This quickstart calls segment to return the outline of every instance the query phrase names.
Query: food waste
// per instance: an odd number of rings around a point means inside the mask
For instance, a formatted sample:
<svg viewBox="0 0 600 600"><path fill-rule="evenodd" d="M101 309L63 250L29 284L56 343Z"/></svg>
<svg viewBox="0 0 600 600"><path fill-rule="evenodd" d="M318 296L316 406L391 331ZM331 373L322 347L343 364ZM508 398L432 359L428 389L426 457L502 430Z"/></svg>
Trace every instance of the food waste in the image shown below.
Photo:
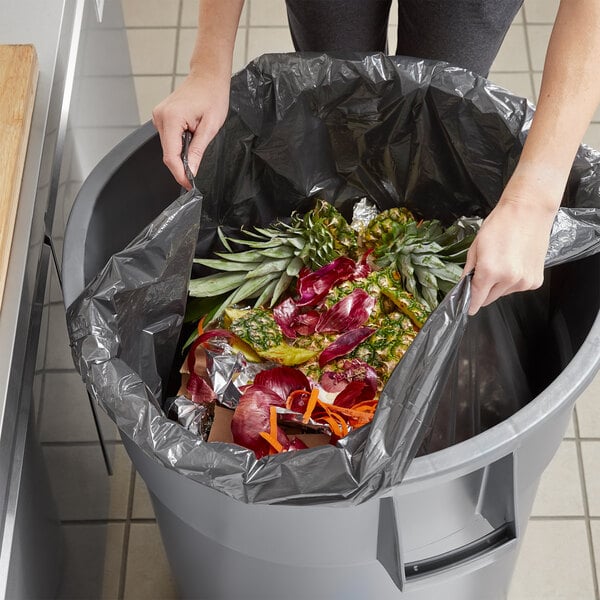
<svg viewBox="0 0 600 600"><path fill-rule="evenodd" d="M394 208L379 213L364 199L356 204L350 224L332 204L320 199L305 215L293 214L289 220L241 232L239 237L227 237L218 229L222 249L212 258L194 259L211 273L190 280L186 321L199 321L187 344L181 392L202 417L203 427L194 429L207 439L216 404L232 410L231 431L233 442L253 451L258 458L281 452L308 448L306 433L319 434L319 440L333 443L372 421L382 389L432 311L461 278L467 251L479 228L480 219L461 217L445 228L440 221L419 219L406 208Z"/></svg>

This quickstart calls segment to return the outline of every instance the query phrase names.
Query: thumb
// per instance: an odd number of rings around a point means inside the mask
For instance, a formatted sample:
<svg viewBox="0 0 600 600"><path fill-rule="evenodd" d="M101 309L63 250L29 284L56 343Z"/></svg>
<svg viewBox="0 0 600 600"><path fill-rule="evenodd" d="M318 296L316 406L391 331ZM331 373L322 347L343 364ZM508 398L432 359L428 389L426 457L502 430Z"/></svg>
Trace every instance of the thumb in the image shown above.
<svg viewBox="0 0 600 600"><path fill-rule="evenodd" d="M188 151L188 164L194 176L196 175L203 156L208 145L212 140L218 131L220 127L215 125L210 121L205 118L203 118L195 129Z"/></svg>

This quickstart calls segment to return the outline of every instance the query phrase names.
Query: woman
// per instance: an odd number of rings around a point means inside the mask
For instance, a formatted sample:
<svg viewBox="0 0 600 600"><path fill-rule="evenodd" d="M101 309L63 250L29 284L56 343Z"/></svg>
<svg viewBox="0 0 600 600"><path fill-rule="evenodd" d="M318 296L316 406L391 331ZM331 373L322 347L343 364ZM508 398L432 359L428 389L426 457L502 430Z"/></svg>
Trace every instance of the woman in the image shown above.
<svg viewBox="0 0 600 600"><path fill-rule="evenodd" d="M469 252L464 273L474 270L469 315L505 294L534 289L542 285L544 262L553 221L560 204L574 157L600 99L600 79L597 73L596 57L600 55L600 2L596 0L561 0L548 48L537 108L519 161L496 206L486 219ZM189 153L191 171L196 172L205 149L223 123L227 114L233 50L243 0L200 0L198 33L190 64L190 73L181 86L154 109L153 119L162 143L165 163L181 185L188 185L180 159L182 131L189 129L194 134ZM399 0L398 54L446 61L486 76L522 0ZM352 50L357 51L385 51L390 0L287 0L288 15L293 41L298 51Z"/></svg>

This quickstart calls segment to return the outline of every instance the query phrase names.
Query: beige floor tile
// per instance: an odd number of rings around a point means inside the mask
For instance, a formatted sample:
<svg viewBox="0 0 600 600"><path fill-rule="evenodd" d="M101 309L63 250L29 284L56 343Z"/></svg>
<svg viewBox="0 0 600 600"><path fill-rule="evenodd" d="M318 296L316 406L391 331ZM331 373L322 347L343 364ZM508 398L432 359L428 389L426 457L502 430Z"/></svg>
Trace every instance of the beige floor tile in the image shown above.
<svg viewBox="0 0 600 600"><path fill-rule="evenodd" d="M288 26L286 6L285 2L281 0L250 0L249 5L249 26Z"/></svg>
<svg viewBox="0 0 600 600"><path fill-rule="evenodd" d="M247 60L249 61L265 53L276 53L293 52L294 48L288 27L274 27L270 28L256 27L251 27L248 32L248 53Z"/></svg>
<svg viewBox="0 0 600 600"><path fill-rule="evenodd" d="M397 26L388 26L387 40L388 54L393 55L395 54L397 45Z"/></svg>
<svg viewBox="0 0 600 600"><path fill-rule="evenodd" d="M127 34L133 75L167 75L172 73L175 57L176 28L171 29L128 29Z"/></svg>
<svg viewBox="0 0 600 600"><path fill-rule="evenodd" d="M186 28L180 30L179 45L177 55L177 60L176 73L179 75L186 75L189 71L189 65L196 37L196 29ZM239 28L236 37L233 57L232 72L236 72L245 66L246 62L245 57L246 37L247 33L245 28Z"/></svg>
<svg viewBox="0 0 600 600"><path fill-rule="evenodd" d="M585 483L587 492L590 516L600 516L600 478L598 475L600 472L600 440L598 441L585 441L581 442L582 455L585 477Z"/></svg>
<svg viewBox="0 0 600 600"><path fill-rule="evenodd" d="M524 26L520 24L514 24L509 29L496 58L492 66L491 71L515 72L529 71L529 65L527 57L527 51Z"/></svg>
<svg viewBox="0 0 600 600"><path fill-rule="evenodd" d="M527 25L526 29L527 33L531 56L532 66L533 71L542 71L544 66L545 57L552 28L552 25Z"/></svg>
<svg viewBox="0 0 600 600"><path fill-rule="evenodd" d="M533 86L531 80L530 74L527 72L520 73L492 72L489 76L489 80L503 87L514 94L528 99L533 102L534 100Z"/></svg>
<svg viewBox="0 0 600 600"><path fill-rule="evenodd" d="M577 409L579 428L579 433L581 437L587 437L600 438L600 375L599 373L578 399L576 403Z"/></svg>
<svg viewBox="0 0 600 600"><path fill-rule="evenodd" d="M509 595L507 600L594 600L594 595L592 575L585 523L583 519L566 521L556 520L533 520L529 522L518 560Z"/></svg>
<svg viewBox="0 0 600 600"><path fill-rule="evenodd" d="M126 27L164 27L177 26L179 13L179 0L123 0L122 4L125 24Z"/></svg>
<svg viewBox="0 0 600 600"><path fill-rule="evenodd" d="M588 128L584 137L583 142L588 145L595 149L600 150L600 123L592 123Z"/></svg>
<svg viewBox="0 0 600 600"><path fill-rule="evenodd" d="M532 516L583 516L584 513L576 445L575 441L563 441L560 446L555 456L543 474L540 483L532 511Z"/></svg>
<svg viewBox="0 0 600 600"><path fill-rule="evenodd" d="M591 524L592 540L594 552L596 573L600 577L600 520L591 520Z"/></svg>
<svg viewBox="0 0 600 600"><path fill-rule="evenodd" d="M517 13L513 21L515 24L519 23L519 24L524 22L524 12L522 7Z"/></svg>
<svg viewBox="0 0 600 600"><path fill-rule="evenodd" d="M95 598L99 600L114 600L119 595L121 562L124 531L124 525L120 523L108 524L85 524L63 525L63 532L65 540L65 554L62 580L57 599L90 598Z"/></svg>
<svg viewBox="0 0 600 600"><path fill-rule="evenodd" d="M398 0L392 0L389 18L388 24L391 26L397 26L398 22Z"/></svg>
<svg viewBox="0 0 600 600"><path fill-rule="evenodd" d="M171 75L165 76L140 76L134 77L134 82L138 104L140 122L143 123L150 119L153 108L160 102L169 95L172 90L172 81L173 79Z"/></svg>
<svg viewBox="0 0 600 600"><path fill-rule="evenodd" d="M153 524L140 524L132 523L130 531L129 544L125 585L124 600L147 600L151 598L165 600L175 600L178 596L162 543L157 525Z"/></svg>
<svg viewBox="0 0 600 600"><path fill-rule="evenodd" d="M564 438L573 438L575 437L574 416L572 416L568 423L567 428L564 435Z"/></svg>
<svg viewBox="0 0 600 600"><path fill-rule="evenodd" d="M154 519L155 515L154 511L147 488L139 473L136 473L132 511L132 517L135 519Z"/></svg>
<svg viewBox="0 0 600 600"><path fill-rule="evenodd" d="M196 27L198 22L198 0L182 0L181 25L183 27ZM240 16L240 26L246 26L247 22L248 5L250 4L250 0L246 0Z"/></svg>
<svg viewBox="0 0 600 600"><path fill-rule="evenodd" d="M527 23L553 23L559 6L560 0L525 0L524 5L525 18Z"/></svg>

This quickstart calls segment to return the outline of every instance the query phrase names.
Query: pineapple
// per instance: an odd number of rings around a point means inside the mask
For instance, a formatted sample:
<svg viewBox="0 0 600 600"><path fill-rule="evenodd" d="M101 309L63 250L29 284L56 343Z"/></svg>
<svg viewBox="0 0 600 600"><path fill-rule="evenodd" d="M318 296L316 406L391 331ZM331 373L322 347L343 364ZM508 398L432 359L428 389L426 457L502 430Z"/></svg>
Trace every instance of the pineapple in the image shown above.
<svg viewBox="0 0 600 600"><path fill-rule="evenodd" d="M288 366L294 366L312 359L318 354L319 350L312 348L305 348L293 346L284 341L284 337L279 325L275 322L272 312L263 308L255 308L247 310L227 310L225 321L228 325L229 330L249 346L260 358Z"/></svg>
<svg viewBox="0 0 600 600"><path fill-rule="evenodd" d="M381 389L417 334L411 322L403 314L396 312L382 317L378 323L376 332L356 348L349 356L353 358L357 358L369 364L377 371Z"/></svg>
<svg viewBox="0 0 600 600"><path fill-rule="evenodd" d="M383 236L388 236L398 230L399 226L415 220L413 214L407 209L403 207L391 208L380 213L372 219L360 234L359 241L361 245L367 249L375 248Z"/></svg>
<svg viewBox="0 0 600 600"><path fill-rule="evenodd" d="M331 204L319 199L314 208L302 217L296 214L292 215L291 224L279 222L268 228L255 228L253 232L248 232L249 238L244 240L227 238L219 231L220 239L228 252L215 254L220 258L212 259L194 259L195 263L210 267L219 272L215 274L191 280L189 286L190 296L205 298L232 292L214 312L213 319L220 317L226 307L250 299L255 299L255 307L267 305L272 307L289 287L304 266L315 269L329 263L339 256L352 254L356 249L356 235L340 213ZM234 242L249 248L240 252L233 252L229 242Z"/></svg>
<svg viewBox="0 0 600 600"><path fill-rule="evenodd" d="M438 220L418 222L410 221L403 223L397 221L383 233L374 247L373 262L376 268L393 267L400 276L402 285L414 298L428 309L433 310L438 304L439 298L449 291L458 281L462 275L462 265L466 259L466 253L477 232L479 220L466 220L461 223L455 222L451 227L444 229Z"/></svg>

